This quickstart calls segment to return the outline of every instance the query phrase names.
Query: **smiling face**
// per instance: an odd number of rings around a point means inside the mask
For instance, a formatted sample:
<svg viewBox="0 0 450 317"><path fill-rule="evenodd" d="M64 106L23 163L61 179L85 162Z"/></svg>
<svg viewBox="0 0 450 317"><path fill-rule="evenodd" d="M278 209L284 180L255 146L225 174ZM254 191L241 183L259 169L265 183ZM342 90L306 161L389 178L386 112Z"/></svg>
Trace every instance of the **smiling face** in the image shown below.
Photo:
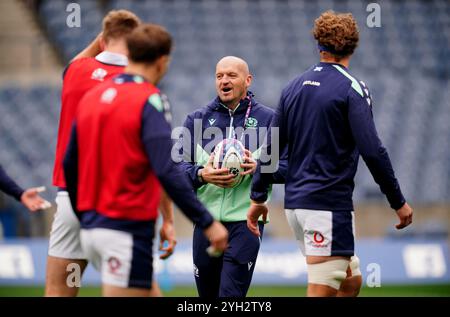
<svg viewBox="0 0 450 317"><path fill-rule="evenodd" d="M216 67L216 90L221 102L231 109L233 109L238 105L239 101L245 97L249 86L251 85L252 77L249 72L248 64L243 60L239 58L231 56L227 56L219 61Z"/></svg>

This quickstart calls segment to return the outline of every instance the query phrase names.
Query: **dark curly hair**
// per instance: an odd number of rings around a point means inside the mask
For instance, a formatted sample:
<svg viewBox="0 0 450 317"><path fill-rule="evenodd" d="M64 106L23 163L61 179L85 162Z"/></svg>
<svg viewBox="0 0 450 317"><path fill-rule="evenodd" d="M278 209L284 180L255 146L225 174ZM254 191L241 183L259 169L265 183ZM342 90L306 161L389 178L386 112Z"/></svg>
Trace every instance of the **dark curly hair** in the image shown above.
<svg viewBox="0 0 450 317"><path fill-rule="evenodd" d="M359 33L357 23L351 13L336 13L330 10L323 13L315 21L314 28L312 32L319 45L325 48L331 53L340 57L344 57L352 54L358 45L359 37Z"/></svg>

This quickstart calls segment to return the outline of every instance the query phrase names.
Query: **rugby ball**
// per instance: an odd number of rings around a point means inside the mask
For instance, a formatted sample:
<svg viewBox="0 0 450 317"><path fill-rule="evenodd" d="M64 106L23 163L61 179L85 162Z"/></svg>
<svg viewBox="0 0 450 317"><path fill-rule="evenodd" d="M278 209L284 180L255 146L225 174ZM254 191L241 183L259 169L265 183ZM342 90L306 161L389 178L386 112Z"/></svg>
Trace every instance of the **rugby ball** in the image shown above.
<svg viewBox="0 0 450 317"><path fill-rule="evenodd" d="M233 187L237 186L241 182L243 178L241 174L244 170L241 166L242 163L244 163L244 148L243 144L239 141L235 139L225 139L217 144L214 150L213 161L213 166L215 169L226 168L228 169L229 173L233 175L234 177Z"/></svg>

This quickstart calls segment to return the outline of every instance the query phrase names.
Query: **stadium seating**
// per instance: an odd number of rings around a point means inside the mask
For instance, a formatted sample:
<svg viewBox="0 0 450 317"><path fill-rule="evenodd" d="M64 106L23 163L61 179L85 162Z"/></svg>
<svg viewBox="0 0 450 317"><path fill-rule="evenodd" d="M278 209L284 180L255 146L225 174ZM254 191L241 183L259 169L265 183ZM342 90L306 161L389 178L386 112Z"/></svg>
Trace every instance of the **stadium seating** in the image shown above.
<svg viewBox="0 0 450 317"><path fill-rule="evenodd" d="M0 89L0 116L1 120L0 131L0 148L5 150L0 151L0 162L14 178L19 179L22 186L43 185L51 187L52 162L55 149L59 110L59 102L60 88L41 87L37 86L29 89L20 89L13 87Z"/></svg>
<svg viewBox="0 0 450 317"><path fill-rule="evenodd" d="M82 10L82 28L66 28L66 6L71 0L43 0L38 15L50 38L59 49L66 62L94 38L99 31L102 17L106 11L115 8L126 8L138 13L142 19L166 26L175 38L175 48L170 71L160 87L170 96L176 125L182 124L186 114L214 98L214 67L219 58L226 55L239 55L248 61L254 76L253 90L260 101L275 108L283 85L318 60L315 44L310 33L314 19L325 9L352 12L359 22L361 35L360 45L351 63L351 72L365 81L370 88L374 99L374 114L380 136L387 147L406 196L417 202L436 202L449 201L450 195L450 47L450 2L445 0L424 1L387 1L381 3L381 28L368 28L366 22L368 1L236 0L232 1L212 0L168 0L134 1L124 0L102 1L78 0ZM7 167L9 172L27 184L43 184L50 186L59 110L59 88L41 86L23 90L13 87L0 88L0 148L9 148L0 152L0 162ZM383 198L365 166L357 173L355 197L357 201ZM275 193L276 200L283 196Z"/></svg>

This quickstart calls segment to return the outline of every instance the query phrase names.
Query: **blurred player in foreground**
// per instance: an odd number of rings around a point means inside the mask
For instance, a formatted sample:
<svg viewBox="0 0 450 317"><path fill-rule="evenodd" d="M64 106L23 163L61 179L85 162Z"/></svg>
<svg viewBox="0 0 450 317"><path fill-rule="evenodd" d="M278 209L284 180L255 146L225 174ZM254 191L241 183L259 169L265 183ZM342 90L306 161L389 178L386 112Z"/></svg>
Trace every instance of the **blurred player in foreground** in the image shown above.
<svg viewBox="0 0 450 317"><path fill-rule="evenodd" d="M364 159L371 173L399 217L398 230L412 223L412 210L404 199L387 153L378 136L373 120L371 96L365 83L356 79L348 70L350 58L357 46L359 34L356 22L351 14L336 14L329 10L316 19L313 32L320 52L320 62L295 79L283 90L273 123L273 127L279 127L280 150L288 147L288 166L285 190L285 200L286 216L306 258L308 269L308 296L358 296L362 281L358 260L354 255L354 217L352 196L359 155ZM262 215L266 218L268 210L264 203L270 181L269 175L258 171L254 177L251 196L252 204L248 213L248 227L258 236L257 220ZM266 151L271 152L269 143Z"/></svg>
<svg viewBox="0 0 450 317"><path fill-rule="evenodd" d="M45 187L30 188L26 190L22 189L18 184L7 175L2 166L0 164L0 190L9 195L15 198L16 200L21 202L28 209L33 212L44 209L50 208L51 204L41 197L38 193L45 190Z"/></svg>
<svg viewBox="0 0 450 317"><path fill-rule="evenodd" d="M57 210L50 235L49 251L47 263L46 296L76 296L78 292L78 287L68 287L67 282L68 273L67 268L70 263L77 263L83 272L87 263L82 251L79 236L80 225L71 207L66 187L62 164L69 138L78 103L87 91L98 84L124 71L125 67L128 63L126 42L125 37L141 23L138 17L133 13L126 10L110 11L105 17L103 21L102 33L84 50L74 58L64 72L64 76L62 96L62 104L54 169L53 182L59 189L56 200L57 204ZM162 200L163 225L162 230L168 233L171 242L167 247L169 253L173 251L175 240L173 226L173 207L164 194ZM162 296L156 282L152 290L154 296ZM165 253L163 257L170 255Z"/></svg>
<svg viewBox="0 0 450 317"><path fill-rule="evenodd" d="M68 191L81 223L81 243L88 258L102 274L103 296L149 296L152 278L152 244L158 205L160 197L161 185L188 218L201 228L216 250L223 252L227 245L227 231L222 225L214 220L207 210L197 199L186 177L171 158L172 144L170 126L164 118L163 106L159 91L155 86L163 77L168 67L172 43L171 35L163 28L156 25L146 24L138 27L126 38L129 55L129 64L124 73L95 87L85 95L79 105L64 165Z"/></svg>

